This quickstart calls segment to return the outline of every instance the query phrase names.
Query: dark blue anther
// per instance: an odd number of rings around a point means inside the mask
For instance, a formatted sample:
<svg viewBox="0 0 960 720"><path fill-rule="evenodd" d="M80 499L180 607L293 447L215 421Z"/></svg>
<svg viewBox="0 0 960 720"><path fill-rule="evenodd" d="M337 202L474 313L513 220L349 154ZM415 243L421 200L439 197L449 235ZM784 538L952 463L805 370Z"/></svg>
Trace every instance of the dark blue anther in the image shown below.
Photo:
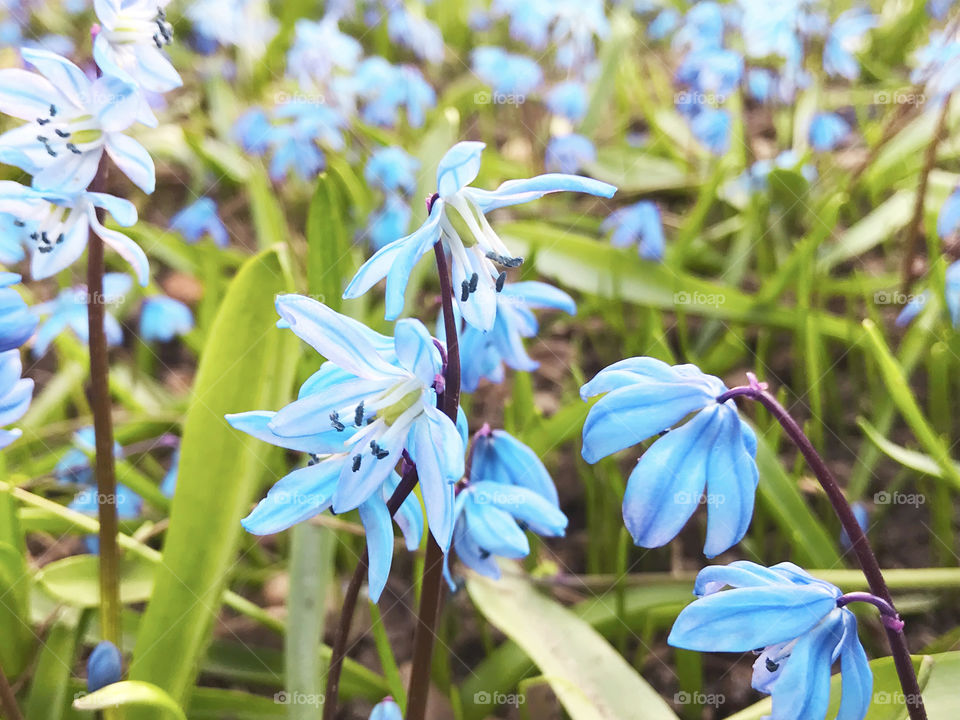
<svg viewBox="0 0 960 720"><path fill-rule="evenodd" d="M354 423L358 428L363 424L364 412L364 403L365 402L361 401L355 410Z"/></svg>
<svg viewBox="0 0 960 720"><path fill-rule="evenodd" d="M496 290L498 293L502 291L504 286L507 275L505 271L502 271L499 275L496 281Z"/></svg>
<svg viewBox="0 0 960 720"><path fill-rule="evenodd" d="M353 457L352 470L354 472L358 472L361 466L362 457L359 453Z"/></svg>

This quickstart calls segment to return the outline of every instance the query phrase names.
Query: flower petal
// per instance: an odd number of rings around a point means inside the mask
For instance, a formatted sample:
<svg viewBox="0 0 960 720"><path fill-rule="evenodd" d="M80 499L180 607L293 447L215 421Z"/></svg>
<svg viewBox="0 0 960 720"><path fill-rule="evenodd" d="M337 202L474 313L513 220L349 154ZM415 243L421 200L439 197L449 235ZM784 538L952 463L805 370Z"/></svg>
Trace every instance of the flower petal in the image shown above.
<svg viewBox="0 0 960 720"><path fill-rule="evenodd" d="M431 386L442 367L442 361L439 351L427 329L420 321L411 319L399 320L396 325L394 334L396 354L401 365L413 374L427 387Z"/></svg>
<svg viewBox="0 0 960 720"><path fill-rule="evenodd" d="M576 304L572 297L563 291L546 283L535 281L522 281L506 285L500 296L520 299L530 306L536 308L559 309L571 315L576 315Z"/></svg>
<svg viewBox="0 0 960 720"><path fill-rule="evenodd" d="M109 246L128 262L133 269L141 287L146 287L149 282L149 262L145 253L133 240L121 233L107 228L100 224L92 207L88 213L88 220L93 231Z"/></svg>
<svg viewBox="0 0 960 720"><path fill-rule="evenodd" d="M437 170L437 191L441 198L446 198L456 193L466 186L476 178L480 168L482 152L486 143L469 141L462 141L450 148L440 161Z"/></svg>
<svg viewBox="0 0 960 720"><path fill-rule="evenodd" d="M58 94L62 94L77 108L83 108L87 103L91 82L79 67L67 59L55 53L38 48L21 48L21 54L24 60L35 67L49 82ZM50 113L49 104L56 101L50 99L47 104L46 110L38 115L46 118ZM33 77L30 84L36 86L38 79ZM36 119L34 117L24 119Z"/></svg>
<svg viewBox="0 0 960 720"><path fill-rule="evenodd" d="M695 601L683 609L675 622L667 642L674 647L700 651L745 652L794 639L812 629L836 607L836 597L818 584L785 588L772 586L738 588L708 595Z"/></svg>
<svg viewBox="0 0 960 720"><path fill-rule="evenodd" d="M480 435L474 441L470 481L484 482L489 481L520 486L528 488L547 500L555 506L559 504L556 488L544 464L533 450L504 431L494 429L489 436Z"/></svg>
<svg viewBox="0 0 960 720"><path fill-rule="evenodd" d="M94 192L87 192L86 197L94 207L104 208L121 227L129 227L136 224L138 217L136 206L129 200L104 193Z"/></svg>
<svg viewBox="0 0 960 720"><path fill-rule="evenodd" d="M773 720L794 720L825 717L829 703L832 654L842 637L842 623L830 617L798 639L785 663L784 668L772 687Z"/></svg>
<svg viewBox="0 0 960 720"><path fill-rule="evenodd" d="M26 70L15 68L0 70L0 109L4 113L25 120L34 121L38 118L44 118L49 115L51 104L57 106L65 102L64 96L46 79Z"/></svg>
<svg viewBox="0 0 960 720"><path fill-rule="evenodd" d="M129 179L147 194L153 193L155 186L155 168L153 160L146 149L137 141L130 137L121 133L110 133L105 144L107 153L114 162Z"/></svg>
<svg viewBox="0 0 960 720"><path fill-rule="evenodd" d="M453 526L453 485L464 473L464 448L459 431L446 415L434 407L427 406L412 428L408 450L417 467L429 527L438 543L445 552L449 548Z"/></svg>
<svg viewBox="0 0 960 720"><path fill-rule="evenodd" d="M841 689L841 701L836 720L860 720L865 717L872 700L873 686L873 677L868 658L858 638L856 618L850 611L842 612L844 629L843 641L840 649Z"/></svg>
<svg viewBox="0 0 960 720"><path fill-rule="evenodd" d="M496 190L488 191L470 187L466 192L484 213L500 208L528 202L538 199L549 193L564 191L578 192L606 198L612 197L617 190L616 186L590 178L575 175L551 173L527 179L511 180L502 183Z"/></svg>
<svg viewBox="0 0 960 720"><path fill-rule="evenodd" d="M378 602L389 576L392 563L394 537L392 520L387 507L381 497L374 496L359 506L358 510L365 532L368 551L368 593L372 602Z"/></svg>
<svg viewBox="0 0 960 720"><path fill-rule="evenodd" d="M328 432L298 437L288 437L279 435L273 432L269 426L276 413L271 411L251 411L243 413L229 414L224 417L232 427L267 443L292 450L315 454L324 454L342 451L343 447L342 435L332 429Z"/></svg>
<svg viewBox="0 0 960 720"><path fill-rule="evenodd" d="M493 505L480 503L475 500L465 504L465 515L468 532L479 547L491 554L512 559L521 559L529 554L529 542L525 533L509 513Z"/></svg>
<svg viewBox="0 0 960 720"><path fill-rule="evenodd" d="M266 535L280 532L329 508L341 467L344 462L344 456L335 456L318 463L294 471L277 482L249 515L241 521L245 530L256 535Z"/></svg>
<svg viewBox="0 0 960 720"><path fill-rule="evenodd" d="M528 526L539 535L557 537L563 535L568 524L568 519L558 507L545 498L526 487L487 481L472 483L465 492L469 492L475 504L494 505Z"/></svg>

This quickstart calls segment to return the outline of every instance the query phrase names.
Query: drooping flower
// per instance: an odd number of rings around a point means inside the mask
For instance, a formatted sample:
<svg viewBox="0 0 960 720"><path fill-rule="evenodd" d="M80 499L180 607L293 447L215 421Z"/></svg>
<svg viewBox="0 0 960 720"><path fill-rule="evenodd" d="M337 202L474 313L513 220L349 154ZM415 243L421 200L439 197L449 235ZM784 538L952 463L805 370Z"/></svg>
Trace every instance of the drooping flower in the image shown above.
<svg viewBox="0 0 960 720"><path fill-rule="evenodd" d="M18 420L25 414L31 402L34 384L34 380L21 377L22 369L20 354L18 350L11 350L0 353L0 449L5 448L21 436L21 431L14 429L3 429Z"/></svg>
<svg viewBox="0 0 960 720"><path fill-rule="evenodd" d="M727 110L714 108L709 106L703 106L694 116L691 121L691 129L694 135L715 155L722 155L729 149L731 117Z"/></svg>
<svg viewBox="0 0 960 720"><path fill-rule="evenodd" d="M320 499L310 508L313 515L329 506L337 513L355 509L377 495L404 454L416 464L430 529L442 549L448 547L452 530L453 485L463 474L464 442L459 428L436 407L436 383L441 382L443 362L440 351L422 324L409 318L396 323L394 339L383 336L311 299L295 295L281 295L276 303L283 324L329 360L302 386L297 400L277 412L250 412L227 416L233 427L282 447L325 456L317 465L319 469L288 479L284 485L324 480L313 494ZM283 509L283 492L278 490L273 502L283 522L293 524L303 519L296 514L305 510L304 506Z"/></svg>
<svg viewBox="0 0 960 720"><path fill-rule="evenodd" d="M416 172L419 167L419 161L405 152L402 148L391 146L377 149L371 156L364 169L364 177L370 185L386 192L397 192L412 193L416 187Z"/></svg>
<svg viewBox="0 0 960 720"><path fill-rule="evenodd" d="M851 133L850 125L839 115L835 113L817 113L811 120L809 131L810 144L816 151L830 151L839 146Z"/></svg>
<svg viewBox="0 0 960 720"><path fill-rule="evenodd" d="M391 193L386 196L383 206L371 215L367 231L373 248L378 250L404 234L409 226L412 215L412 210L406 201L395 194Z"/></svg>
<svg viewBox="0 0 960 720"><path fill-rule="evenodd" d="M155 117L147 115L137 86L116 76L105 75L92 82L75 63L45 50L24 48L20 51L24 59L38 70L39 74L16 68L0 70L0 111L28 122L0 136L0 159L21 168L32 175L34 188L70 194L84 190L92 181L104 150L125 175L146 193L152 193L156 184L153 159L141 144L123 132L136 122L155 126Z"/></svg>
<svg viewBox="0 0 960 720"><path fill-rule="evenodd" d="M613 186L596 180L572 175L548 174L524 180L508 181L492 192L467 186L479 173L483 142L461 142L451 148L441 160L438 169L438 191L428 218L418 230L383 247L361 267L345 291L344 298L357 298L383 278L387 278L386 317L391 320L398 317L403 308L406 285L415 263L441 240L452 258L452 274L457 303L465 321L483 331L492 329L497 312L496 294L498 285L502 289L505 276L498 267L517 267L523 258L514 257L487 221L486 213L496 209L532 201L552 192L572 191L610 198L617 189ZM466 245L447 215L452 209L463 221L473 236Z"/></svg>
<svg viewBox="0 0 960 720"><path fill-rule="evenodd" d="M592 142L584 136L576 133L570 133L552 137L547 145L545 157L545 165L547 170L570 174L574 173L596 160L596 150Z"/></svg>
<svg viewBox="0 0 960 720"><path fill-rule="evenodd" d="M557 84L546 94L545 102L551 113L564 117L572 123L577 123L582 120L587 110L587 92L583 83L571 80Z"/></svg>
<svg viewBox="0 0 960 720"><path fill-rule="evenodd" d="M34 279L43 279L54 275L79 259L87 245L91 230L131 265L141 285L145 286L149 278L149 262L143 250L127 236L102 225L96 215L96 208L105 209L120 226L129 227L137 222L137 212L135 206L127 200L103 193L85 192L74 194L36 190L12 181L0 181L0 211L14 217L14 225L21 229L31 255L31 274Z"/></svg>
<svg viewBox="0 0 960 720"><path fill-rule="evenodd" d="M201 197L175 214L170 221L170 229L177 231L190 243L195 243L205 236L209 236L217 246L222 248L228 245L228 231L218 215L216 202L209 197Z"/></svg>
<svg viewBox="0 0 960 720"><path fill-rule="evenodd" d="M344 91L356 96L362 104L361 115L365 122L382 127L394 127L398 123L400 108L405 109L409 126L418 127L424 124L426 111L436 104L436 92L427 82L418 68L408 65L394 66L380 56L368 57L360 64L352 78L341 86Z"/></svg>
<svg viewBox="0 0 960 720"><path fill-rule="evenodd" d="M350 72L354 70L363 54L363 48L357 40L341 31L335 16L329 14L317 22L303 17L295 22L293 43L287 54L287 70L303 87L323 86L336 70Z"/></svg>
<svg viewBox="0 0 960 720"><path fill-rule="evenodd" d="M501 48L493 46L482 46L473 50L471 55L473 72L490 87L495 95L506 95L524 98L534 92L543 81L543 73L536 61L525 56L508 52Z"/></svg>
<svg viewBox="0 0 960 720"><path fill-rule="evenodd" d="M601 229L607 232L612 231L611 242L615 247L625 247L636 244L641 257L650 260L661 260L664 252L664 235L660 211L653 201L640 201L632 205L620 209L611 214L602 224Z"/></svg>
<svg viewBox="0 0 960 720"><path fill-rule="evenodd" d="M167 92L182 85L182 79L161 49L172 41L173 31L172 25L166 20L164 9L170 0L94 0L94 6L101 28L94 41L94 58L103 73L125 77L146 90L154 92Z"/></svg>
<svg viewBox="0 0 960 720"><path fill-rule="evenodd" d="M95 429L91 426L87 426L76 431L71 438L72 445L59 459L54 469L53 474L59 482L92 487L96 485L93 474L90 459L95 453ZM92 507L95 513L97 499L95 493L91 502L89 498L80 498L78 504L88 508ZM113 453L115 458L122 458L124 452L119 443L114 442Z"/></svg>
<svg viewBox="0 0 960 720"><path fill-rule="evenodd" d="M224 46L236 46L252 57L260 57L266 50L267 46L279 29L279 24L271 14L268 2L264 0L198 0L187 6L186 14L194 24L194 28L199 34Z"/></svg>
<svg viewBox="0 0 960 720"><path fill-rule="evenodd" d="M118 682L122 679L122 657L117 647L112 643L105 640L96 645L89 657L87 663L87 691L91 693Z"/></svg>
<svg viewBox="0 0 960 720"><path fill-rule="evenodd" d="M678 26L680 22L680 17L677 11L671 8L667 8L660 11L652 22L647 26L647 35L652 40L660 40L665 38L673 32Z"/></svg>
<svg viewBox="0 0 960 720"><path fill-rule="evenodd" d="M923 85L927 108L937 107L960 86L960 42L948 33L933 33L928 44L919 50L916 55L916 67L911 74L911 82Z"/></svg>
<svg viewBox="0 0 960 720"><path fill-rule="evenodd" d="M373 708L369 720L402 720L402 713L400 707L391 697L387 697Z"/></svg>
<svg viewBox="0 0 960 720"><path fill-rule="evenodd" d="M25 253L22 235L22 228L17 225L14 217L5 213L0 213L0 264L7 265L13 265L24 259Z"/></svg>
<svg viewBox="0 0 960 720"><path fill-rule="evenodd" d="M680 612L668 639L669 644L684 649L713 652L744 652L755 650L759 655L754 665L752 687L773 697L772 717L778 720L818 720L826 716L830 693L831 666L839 659L841 672L841 699L837 717L841 720L863 720L872 699L873 678L868 660L858 637L855 614L842 606L841 591L833 585L817 579L789 562L767 568L744 560L725 566L709 566L698 574L694 592L699 598Z"/></svg>
<svg viewBox="0 0 960 720"><path fill-rule="evenodd" d="M636 544L646 547L660 547L676 537L706 495L708 515L704 553L710 558L728 549L743 537L751 521L758 471L755 460L757 444L753 429L739 417L734 401L716 402L728 390L719 378L705 374L693 365L670 366L654 358L636 357L617 362L601 371L580 390L582 399L605 394L589 411L583 430L582 454L588 464L664 432L645 452L630 475L623 502L623 519ZM696 413L687 423L677 426L689 413Z"/></svg>
<svg viewBox="0 0 960 720"><path fill-rule="evenodd" d="M399 45L412 51L420 58L432 63L441 63L444 56L444 45L442 35L438 27L428 19L414 14L402 3L390 3L387 21L388 34L391 40Z"/></svg>
<svg viewBox="0 0 960 720"><path fill-rule="evenodd" d="M497 314L493 328L487 333L469 325L463 328L460 337L461 363L461 385L464 392L474 392L483 378L495 383L502 382L505 376L504 365L519 371L531 372L539 368L539 363L528 356L522 339L535 337L540 327L532 309L558 309L573 315L577 312L572 298L566 293L545 283L534 281L525 281L506 285L497 297ZM438 329L442 338L444 331L442 317L438 322Z"/></svg>
<svg viewBox="0 0 960 720"><path fill-rule="evenodd" d="M842 77L851 80L858 79L860 72L860 68L855 55L861 48L864 43L864 35L878 24L877 18L866 8L853 8L841 13L828 31L823 54L823 68L829 75Z"/></svg>
<svg viewBox="0 0 960 720"><path fill-rule="evenodd" d="M140 336L146 342L171 342L175 337L185 335L193 329L194 325L193 315L189 307L182 302L166 296L151 296L144 300L140 317Z"/></svg>
<svg viewBox="0 0 960 720"><path fill-rule="evenodd" d="M20 276L13 273L0 272L0 353L15 349L24 344L33 334L37 325L36 317L32 313L18 292L11 287L20 281Z"/></svg>
<svg viewBox="0 0 960 720"><path fill-rule="evenodd" d="M496 580L501 575L495 557L519 559L529 555L530 545L524 530L528 529L542 536L555 537L564 535L568 520L559 507L556 489L543 464L532 450L501 430L491 430L486 426L475 436L470 477L465 479L458 488L455 510L456 521L453 545L460 560L474 571ZM455 587L448 566L443 569L450 585Z"/></svg>
<svg viewBox="0 0 960 720"><path fill-rule="evenodd" d="M68 327L85 344L88 340L88 308L89 294L86 286L82 285L65 289L53 300L35 306L31 309L39 318L47 317L37 331L32 350L34 356L39 357L45 354L53 340ZM104 277L104 303L122 302L131 287L131 281L128 275L117 273L107 273ZM123 341L123 331L115 317L108 310L104 315L104 328L108 347L118 345Z"/></svg>

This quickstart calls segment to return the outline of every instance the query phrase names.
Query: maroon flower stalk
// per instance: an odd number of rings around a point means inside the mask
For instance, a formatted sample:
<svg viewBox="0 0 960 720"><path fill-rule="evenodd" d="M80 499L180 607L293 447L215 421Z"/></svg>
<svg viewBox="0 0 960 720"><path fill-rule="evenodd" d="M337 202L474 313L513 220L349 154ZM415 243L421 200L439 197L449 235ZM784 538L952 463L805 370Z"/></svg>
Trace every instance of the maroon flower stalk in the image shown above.
<svg viewBox="0 0 960 720"><path fill-rule="evenodd" d="M737 397L746 397L763 405L780 424L804 457L819 481L847 534L873 596L882 601L899 621L894 604L877 559L842 490L828 467L798 423L769 391L766 383L760 383L753 373L748 373L749 385L733 388L716 399L718 403ZM884 624L898 676L905 696L911 720L926 720L926 714L918 682L902 627L902 620L898 629L895 624L885 620ZM856 597L860 601L866 598Z"/></svg>

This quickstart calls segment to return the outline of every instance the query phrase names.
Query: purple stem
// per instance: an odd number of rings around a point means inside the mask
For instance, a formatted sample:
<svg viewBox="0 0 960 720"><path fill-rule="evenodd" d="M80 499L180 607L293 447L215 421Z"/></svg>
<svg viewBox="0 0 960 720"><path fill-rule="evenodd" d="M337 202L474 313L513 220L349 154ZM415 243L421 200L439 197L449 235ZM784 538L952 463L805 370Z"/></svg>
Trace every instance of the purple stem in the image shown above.
<svg viewBox="0 0 960 720"><path fill-rule="evenodd" d="M826 464L800 426L778 400L769 392L765 383L760 383L752 373L748 373L750 385L737 387L727 391L716 399L721 403L737 397L746 397L763 405L780 424L804 457L816 476L833 507L850 541L873 596L883 601L896 613L893 601L876 557L841 488ZM911 720L926 720L926 714L918 682L902 627L894 628L884 623L896 668L905 697L912 699L907 704Z"/></svg>
<svg viewBox="0 0 960 720"><path fill-rule="evenodd" d="M898 631L903 629L904 623L894 607L886 601L870 593L864 592L852 592L843 595L837 599L837 607L843 607L853 602L865 602L874 605L880 612L882 621L885 627Z"/></svg>

